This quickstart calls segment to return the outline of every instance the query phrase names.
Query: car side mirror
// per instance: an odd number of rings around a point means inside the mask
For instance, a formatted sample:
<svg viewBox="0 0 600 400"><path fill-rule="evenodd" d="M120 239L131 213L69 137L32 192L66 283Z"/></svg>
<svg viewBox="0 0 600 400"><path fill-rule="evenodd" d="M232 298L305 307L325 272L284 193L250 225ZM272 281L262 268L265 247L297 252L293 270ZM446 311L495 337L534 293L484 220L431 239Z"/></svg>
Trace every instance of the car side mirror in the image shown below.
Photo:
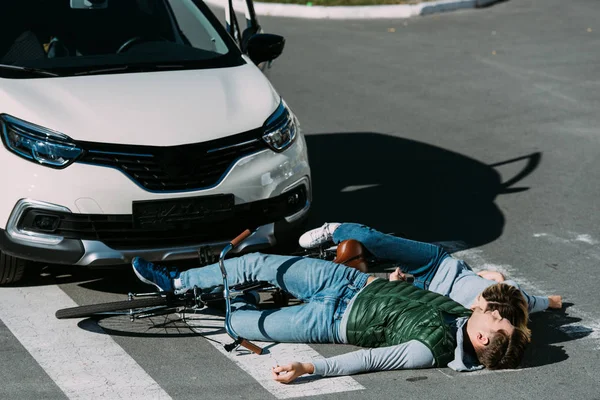
<svg viewBox="0 0 600 400"><path fill-rule="evenodd" d="M260 33L252 36L248 39L246 47L247 53L251 60L257 65L263 62L271 61L278 57L282 53L285 43L284 37L273 34Z"/></svg>
<svg viewBox="0 0 600 400"><path fill-rule="evenodd" d="M245 54L247 54L247 47L249 39L255 35L261 30L260 26L256 25L248 27L242 32L242 34L240 44L241 51Z"/></svg>

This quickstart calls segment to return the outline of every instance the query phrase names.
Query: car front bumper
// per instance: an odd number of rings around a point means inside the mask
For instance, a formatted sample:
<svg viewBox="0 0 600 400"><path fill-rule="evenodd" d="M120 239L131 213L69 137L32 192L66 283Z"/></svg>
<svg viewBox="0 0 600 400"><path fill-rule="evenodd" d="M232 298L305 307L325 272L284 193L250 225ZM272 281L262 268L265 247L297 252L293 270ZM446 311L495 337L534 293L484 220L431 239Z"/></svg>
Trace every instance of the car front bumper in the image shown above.
<svg viewBox="0 0 600 400"><path fill-rule="evenodd" d="M20 258L38 262L54 264L63 264L93 267L102 267L123 265L130 262L132 258L137 256L155 262L173 261L191 259L198 257L198 251L200 247L208 247L217 255L229 241L211 241L192 245L155 248L149 249L145 248L137 249L113 249L98 241L70 239L63 240L59 245L25 244L13 240L4 230L0 229L0 249L6 254ZM277 242L275 235L275 222L260 227L235 250L239 252L257 251L271 247Z"/></svg>
<svg viewBox="0 0 600 400"><path fill-rule="evenodd" d="M269 150L258 152L237 161L223 180L215 188L184 193L150 193L133 184L125 175L111 168L75 164L59 171L39 166L24 160L11 160L23 168L17 176L5 175L3 179L7 193L0 201L0 213L5 229L0 229L0 251L18 258L40 262L100 267L127 263L136 255L152 261L166 261L195 258L200 246L208 246L218 251L246 228L254 229L255 233L240 246L240 251L261 250L276 244L281 232L292 230L305 222L312 200L310 172L304 138L301 134L294 144L283 153L274 153ZM138 201L180 199L233 193L236 212L229 221L222 221L202 227L185 227L189 231L157 232L143 232L130 225L133 211L132 203ZM32 231L26 225L26 214L32 210L61 216L61 220L70 221L63 231L48 234ZM293 207L285 207L292 192L296 192L302 187L303 196Z"/></svg>
<svg viewBox="0 0 600 400"><path fill-rule="evenodd" d="M120 265L130 262L132 258L138 256L154 262L173 261L196 258L200 247L209 248L215 255L238 234L242 232L241 228L227 238L214 240L200 240L195 241L193 236L188 237L185 244L175 244L180 237L176 236L170 242L174 244L161 246L154 245L149 246L142 241L136 245L122 246L118 248L108 246L105 242L98 240L83 239L74 237L63 238L57 242L45 242L41 240L33 240L19 235L15 236L0 228L0 251L6 254L23 259L45 263L77 265L81 266L98 267ZM254 228L252 235L239 245L236 251L243 252L263 250L273 246L278 243L278 238L303 224L310 208L310 202L307 198L302 207L292 215L288 216L291 222L283 218ZM164 232L165 242L169 242L168 232ZM174 236L181 232L172 231Z"/></svg>

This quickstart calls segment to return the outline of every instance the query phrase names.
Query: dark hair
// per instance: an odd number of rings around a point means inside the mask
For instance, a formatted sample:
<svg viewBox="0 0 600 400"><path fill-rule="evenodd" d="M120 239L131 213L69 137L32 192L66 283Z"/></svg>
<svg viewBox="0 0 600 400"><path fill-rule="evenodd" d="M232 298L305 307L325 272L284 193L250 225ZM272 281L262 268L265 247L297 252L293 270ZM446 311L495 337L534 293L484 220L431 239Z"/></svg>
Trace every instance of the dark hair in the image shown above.
<svg viewBox="0 0 600 400"><path fill-rule="evenodd" d="M509 321L514 327L514 332L510 335L504 330L500 330L492 334L487 346L475 349L479 362L489 369L513 369L518 367L523 357L526 345L530 342L531 332L527 326L528 318L528 304L521 291L514 286L502 283L498 283L490 286L481 293L482 297L487 301L487 311L497 311L501 316Z"/></svg>
<svg viewBox="0 0 600 400"><path fill-rule="evenodd" d="M475 348L476 354L480 363L489 369L513 369L518 367L523 357L525 348L530 339L529 332L517 327L516 326L511 336L504 330L499 330L493 334L487 346Z"/></svg>
<svg viewBox="0 0 600 400"><path fill-rule="evenodd" d="M530 331L527 327L528 317L528 304L520 290L514 286L502 283L498 283L487 287L481 294L483 298L487 301L487 307L486 311L492 311L497 310L502 317L506 319L516 328L520 329L529 339L531 335Z"/></svg>

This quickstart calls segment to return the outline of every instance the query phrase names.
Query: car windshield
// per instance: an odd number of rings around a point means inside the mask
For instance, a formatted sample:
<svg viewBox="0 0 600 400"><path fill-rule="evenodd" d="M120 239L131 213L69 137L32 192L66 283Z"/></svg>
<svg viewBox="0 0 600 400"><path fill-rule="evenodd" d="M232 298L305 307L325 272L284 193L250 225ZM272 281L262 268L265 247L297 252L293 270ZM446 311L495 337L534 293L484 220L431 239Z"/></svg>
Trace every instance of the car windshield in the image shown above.
<svg viewBox="0 0 600 400"><path fill-rule="evenodd" d="M235 66L244 63L239 51L220 23L202 1L196 0L1 0L0 11L4 21L0 26L0 78L49 78L57 76L69 76L165 70L213 68Z"/></svg>

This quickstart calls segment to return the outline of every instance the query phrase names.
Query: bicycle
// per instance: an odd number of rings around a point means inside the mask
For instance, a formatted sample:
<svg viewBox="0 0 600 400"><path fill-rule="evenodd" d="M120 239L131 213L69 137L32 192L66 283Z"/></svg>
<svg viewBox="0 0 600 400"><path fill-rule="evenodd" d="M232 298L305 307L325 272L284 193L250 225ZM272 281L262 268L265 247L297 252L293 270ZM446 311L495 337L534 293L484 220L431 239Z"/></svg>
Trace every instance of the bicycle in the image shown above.
<svg viewBox="0 0 600 400"><path fill-rule="evenodd" d="M58 310L55 315L57 319L84 318L101 318L113 316L128 316L131 322L139 320L179 313L181 321L186 322L186 314L196 314L208 308L225 308L224 328L227 334L232 338L233 342L224 345L225 350L229 352L236 348L241 346L256 354L263 354L263 349L237 334L231 325L231 299L246 295L252 291L258 291L264 293L270 293L276 306L287 306L292 296L267 282L256 282L230 286L224 264L224 260L228 253L234 249L253 233L248 229L234 239L222 249L218 256L218 261L223 281L222 287L209 293L203 292L196 288L181 293L169 292L129 293L127 300L105 303L86 305ZM298 256L318 258L337 262L366 272L371 264L382 264L370 255L358 241L348 240L334 247L313 249L293 254ZM200 266L211 264L215 261L215 256L209 248L199 248L198 255Z"/></svg>

